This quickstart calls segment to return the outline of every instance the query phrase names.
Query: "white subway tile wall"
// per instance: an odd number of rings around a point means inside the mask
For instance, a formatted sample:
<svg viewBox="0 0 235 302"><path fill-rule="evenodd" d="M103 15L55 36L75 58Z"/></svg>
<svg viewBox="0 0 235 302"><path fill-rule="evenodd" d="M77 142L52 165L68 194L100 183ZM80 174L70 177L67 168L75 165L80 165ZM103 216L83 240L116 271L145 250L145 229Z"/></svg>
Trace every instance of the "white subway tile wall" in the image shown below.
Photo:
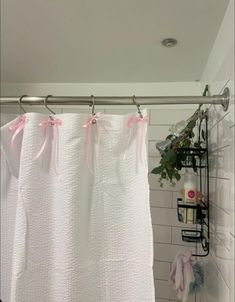
<svg viewBox="0 0 235 302"><path fill-rule="evenodd" d="M205 287L202 293L196 295L199 302L234 302L234 119L233 115L234 105L231 105L227 113L220 111L212 106L209 108L210 120L209 126L210 166L210 223L211 227L210 234L210 245L211 243L210 255L204 260L205 274Z"/></svg>
<svg viewBox="0 0 235 302"><path fill-rule="evenodd" d="M234 302L234 125L234 24L234 1L230 0L225 16L216 39L202 78L202 90L205 83L209 85L211 95L216 94L223 90L226 86L230 88L232 99L228 111L224 112L220 107L214 106L209 106L209 144L210 152L209 156L210 168L210 204L211 208L210 215L211 226L210 239L211 244L210 255L204 260L205 274L205 286L203 292L197 295L197 301L202 302Z"/></svg>

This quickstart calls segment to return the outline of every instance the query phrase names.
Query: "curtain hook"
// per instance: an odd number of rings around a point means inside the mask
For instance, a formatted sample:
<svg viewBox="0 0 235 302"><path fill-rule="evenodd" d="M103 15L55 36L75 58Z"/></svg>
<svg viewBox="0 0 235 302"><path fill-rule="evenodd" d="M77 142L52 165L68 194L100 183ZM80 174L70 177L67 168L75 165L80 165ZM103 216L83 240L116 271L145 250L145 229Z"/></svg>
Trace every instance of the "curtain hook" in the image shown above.
<svg viewBox="0 0 235 302"><path fill-rule="evenodd" d="M52 95L47 95L44 99L44 105L46 108L47 109L54 115L56 115L56 114L52 109L51 110L47 104L47 101L49 97L52 97ZM49 117L52 119L52 118L50 115Z"/></svg>
<svg viewBox="0 0 235 302"><path fill-rule="evenodd" d="M27 95L23 95L19 98L18 103L20 108L25 114L26 112L26 111L23 106L22 103L22 99L25 97L27 97Z"/></svg>
<svg viewBox="0 0 235 302"><path fill-rule="evenodd" d="M133 95L132 99L134 104L136 105L137 109L137 111L141 119L143 118L142 112L141 112L140 108L140 104L137 103L135 97L135 95Z"/></svg>
<svg viewBox="0 0 235 302"><path fill-rule="evenodd" d="M92 115L95 115L95 99L94 95L91 95L92 103Z"/></svg>
<svg viewBox="0 0 235 302"><path fill-rule="evenodd" d="M92 116L95 116L95 99L94 95L91 95L92 101ZM92 124L96 124L96 119L92 119Z"/></svg>

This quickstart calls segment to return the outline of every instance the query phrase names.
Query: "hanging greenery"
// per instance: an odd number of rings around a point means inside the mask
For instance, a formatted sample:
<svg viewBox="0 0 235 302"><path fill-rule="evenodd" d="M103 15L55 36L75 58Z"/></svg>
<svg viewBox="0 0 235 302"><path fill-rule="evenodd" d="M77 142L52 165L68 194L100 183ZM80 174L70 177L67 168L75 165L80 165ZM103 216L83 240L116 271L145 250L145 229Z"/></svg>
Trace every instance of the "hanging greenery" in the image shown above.
<svg viewBox="0 0 235 302"><path fill-rule="evenodd" d="M181 178L180 172L187 158L188 161L187 155L183 152L180 152L180 149L192 147L197 148L201 148L203 141L199 139L195 141L195 136L194 129L197 124L198 119L201 121L204 115L204 111L201 110L201 104L192 116L184 129L176 139L172 134L166 137L166 139L172 140L171 146L164 152L161 155L160 165L152 170L151 173L160 175L159 183L162 188L164 180L170 181L170 183L174 185L177 180L178 182ZM197 171L197 166L196 159L193 154L190 158L191 164L195 172ZM205 140L205 133L202 129L201 134L202 139Z"/></svg>

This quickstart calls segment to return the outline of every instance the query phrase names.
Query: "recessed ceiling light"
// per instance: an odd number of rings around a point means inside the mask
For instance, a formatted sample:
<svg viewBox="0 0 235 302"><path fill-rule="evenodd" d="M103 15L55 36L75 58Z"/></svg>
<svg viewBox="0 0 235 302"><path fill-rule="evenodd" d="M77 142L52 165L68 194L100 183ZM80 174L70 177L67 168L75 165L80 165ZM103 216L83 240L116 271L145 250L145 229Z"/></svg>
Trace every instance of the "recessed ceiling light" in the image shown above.
<svg viewBox="0 0 235 302"><path fill-rule="evenodd" d="M161 44L165 47L173 47L179 42L175 39L173 38L167 38L163 40L162 39Z"/></svg>

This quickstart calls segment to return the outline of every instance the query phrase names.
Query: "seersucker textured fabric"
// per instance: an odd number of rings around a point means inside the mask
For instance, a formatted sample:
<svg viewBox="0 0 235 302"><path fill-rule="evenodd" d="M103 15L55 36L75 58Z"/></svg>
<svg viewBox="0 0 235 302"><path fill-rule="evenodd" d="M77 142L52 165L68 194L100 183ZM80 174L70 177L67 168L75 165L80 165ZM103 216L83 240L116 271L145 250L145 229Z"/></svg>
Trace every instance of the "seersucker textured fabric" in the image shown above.
<svg viewBox="0 0 235 302"><path fill-rule="evenodd" d="M16 181L18 188L15 218L15 231L12 240L13 252L11 268L11 282L7 287L9 292L5 294L7 298L2 297L4 302L155 302L152 266L153 254L152 230L149 201L148 168L145 142L142 150L143 162L137 161L138 149L138 124L133 126L130 139L127 127L128 118L133 115L112 115L100 114L96 124L92 125L90 158L92 169L88 169L86 159L86 130L83 126L89 115L73 113L66 113L55 116L62 121L59 127L58 162L58 175L53 167L52 160L54 150L52 130L48 131L49 139L40 158L34 159L44 139L44 131L37 125L48 116L37 113L26 113L27 121L22 132L16 139L17 147L11 148L10 123L1 128L1 147L9 170ZM97 127L99 127L99 139L97 139ZM148 126L144 126L144 136ZM122 156L125 151L125 160Z"/></svg>

